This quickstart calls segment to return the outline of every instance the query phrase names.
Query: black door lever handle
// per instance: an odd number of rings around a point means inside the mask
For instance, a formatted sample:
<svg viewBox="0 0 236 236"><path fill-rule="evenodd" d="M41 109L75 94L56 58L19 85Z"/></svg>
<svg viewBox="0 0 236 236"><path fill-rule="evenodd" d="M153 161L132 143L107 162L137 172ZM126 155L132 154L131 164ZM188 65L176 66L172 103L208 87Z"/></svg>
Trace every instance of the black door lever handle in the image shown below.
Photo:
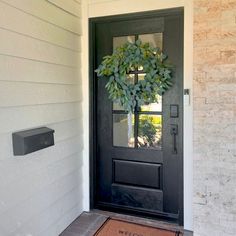
<svg viewBox="0 0 236 236"><path fill-rule="evenodd" d="M173 149L172 153L175 154L177 154L177 150L176 137L178 133L178 125L172 124L171 123L170 134L172 135L173 139Z"/></svg>

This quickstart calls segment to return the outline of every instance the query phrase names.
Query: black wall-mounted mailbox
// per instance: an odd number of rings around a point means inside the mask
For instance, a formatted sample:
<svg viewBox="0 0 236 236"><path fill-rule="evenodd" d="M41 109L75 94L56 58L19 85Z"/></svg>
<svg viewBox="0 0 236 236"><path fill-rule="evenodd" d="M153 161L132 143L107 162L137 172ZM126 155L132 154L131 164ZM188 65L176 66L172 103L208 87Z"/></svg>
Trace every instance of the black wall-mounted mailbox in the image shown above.
<svg viewBox="0 0 236 236"><path fill-rule="evenodd" d="M17 132L16 132L12 134L13 144L13 151L15 156L25 155L54 145L54 130L51 129L46 127L40 127L42 128L38 128Z"/></svg>

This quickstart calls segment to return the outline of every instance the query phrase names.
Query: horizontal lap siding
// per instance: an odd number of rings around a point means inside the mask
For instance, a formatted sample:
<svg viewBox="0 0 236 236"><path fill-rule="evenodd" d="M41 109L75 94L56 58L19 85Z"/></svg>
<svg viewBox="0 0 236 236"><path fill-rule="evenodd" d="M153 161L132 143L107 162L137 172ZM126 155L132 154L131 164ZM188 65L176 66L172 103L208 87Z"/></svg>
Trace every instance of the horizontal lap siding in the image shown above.
<svg viewBox="0 0 236 236"><path fill-rule="evenodd" d="M80 6L79 4L75 4L74 0L66 0L68 1L60 0L46 0L49 2L56 5L57 6L62 9L73 15L80 17L81 15L81 11Z"/></svg>
<svg viewBox="0 0 236 236"><path fill-rule="evenodd" d="M80 81L80 70L77 68L73 68L54 64L50 64L45 62L34 61L26 58L20 58L13 56L0 55L0 81L19 81L23 82L24 81L36 83L43 83L66 84L76 84ZM79 81L78 80L79 77Z"/></svg>
<svg viewBox="0 0 236 236"><path fill-rule="evenodd" d="M0 29L0 36L1 40L0 49L0 54L30 59L32 60L44 62L61 65L71 67L77 67L79 64L79 53L72 50L67 49L50 44L50 43L33 38L3 29Z"/></svg>
<svg viewBox="0 0 236 236"><path fill-rule="evenodd" d="M54 135L56 145L57 144L61 146L58 149L59 151L62 145L64 145L65 144L67 139L73 138L79 134L77 133L83 133L82 126L82 120L80 119L75 118L72 120L66 120L61 122L55 123L44 123L44 125L48 126L56 131ZM4 164L7 164L6 160L11 161L10 163L11 163L15 160L10 159L13 157L12 146L12 140L11 135L13 131L11 133L10 128L9 128L8 132L0 135L0 141L1 145L0 154L0 161L1 161L5 160ZM50 148L51 149L46 149L38 152L34 154L41 157L43 153L47 154L50 150L54 150L53 156L54 155L58 155L57 150ZM30 124L32 125L28 128L32 127L36 127L40 125L38 125ZM3 169L1 175L5 171L7 171L8 173L8 169ZM82 143L82 141L81 143L82 137L80 137L80 144ZM16 170L11 174L14 176ZM25 125L23 125L19 127L25 127ZM74 142L73 145L78 146ZM15 130L13 126L12 128L14 130Z"/></svg>
<svg viewBox="0 0 236 236"><path fill-rule="evenodd" d="M55 123L73 119L77 118L80 113L81 115L81 105L77 103L66 103L62 104L50 104L42 105L26 106L6 108L0 108L0 127L1 133L13 132L13 131L18 129L21 130L25 128L28 129L35 126L40 126L43 122L43 124L48 125Z"/></svg>
<svg viewBox="0 0 236 236"><path fill-rule="evenodd" d="M52 44L71 49L79 52L79 39L80 35L77 35L71 32L65 31L65 30L54 25L44 21L34 16L30 15L19 9L12 7L5 3L0 1L0 28L5 29L12 31L38 39L48 42ZM24 22L24 27L21 27L22 21Z"/></svg>
<svg viewBox="0 0 236 236"><path fill-rule="evenodd" d="M40 0L35 1L29 0L0 0L0 113L0 180L0 236L21 235L30 235L56 236L72 222L82 211L82 157L83 145L82 136L84 131L82 127L81 64L80 60L81 54L81 8L80 1ZM47 126L55 130L55 145L46 149L20 157L13 156L12 143L12 132L42 126Z"/></svg>
<svg viewBox="0 0 236 236"><path fill-rule="evenodd" d="M1 0L1 2L3 2L11 6L31 15L32 15L41 20L50 23L48 24L52 24L56 27L64 29L73 33L76 34L80 35L81 33L81 23L78 19L78 18L66 13L66 12L47 1L41 0L20 0L22 1L16 0ZM79 4L77 3L75 2L75 4Z"/></svg>
<svg viewBox="0 0 236 236"><path fill-rule="evenodd" d="M8 82L2 81L0 89L0 107L20 106L25 105L43 104L52 103L56 103L75 102L79 100L78 92L79 93L77 86L71 85L44 84L37 84L37 85L30 83L13 82Z"/></svg>
<svg viewBox="0 0 236 236"><path fill-rule="evenodd" d="M41 168L36 168L26 175L23 176L19 175L16 187L10 182L1 187L6 190L1 196L3 200L7 200L7 204L2 207L0 213L4 215L6 210L7 210L9 218L13 218L13 219L18 217L17 221L22 223L31 217L27 214L24 214L24 211L18 210L23 204L26 208L27 201L36 201L35 197L39 198L42 193L48 193L48 198L51 194L51 189L57 186L52 185L59 185L60 181L62 184L65 180L65 176L69 175L74 172L78 174L79 166L79 161L77 157L77 153L73 154L64 158L56 160L52 163L47 163L47 165L40 165ZM39 212L41 209L29 207L31 208L26 212ZM20 191L26 184L30 187L29 191ZM17 188L19 194L15 195L9 195L9 192L14 192ZM48 201L49 199L42 197L42 201ZM27 164L26 166L22 166L23 170L27 169ZM36 184L32 185L30 181L35 181ZM69 186L62 186L61 190L68 187ZM31 176L32 171L35 175ZM53 173L58 172L57 176ZM44 204L39 202L37 205ZM62 193L59 193L55 196L58 196ZM52 202L57 199L51 199ZM74 180L70 184L74 184ZM14 223L12 221L12 229ZM72 162L75 165L71 165ZM35 213L31 215L36 215ZM19 204L19 200L21 201ZM15 212L15 214L12 213Z"/></svg>
<svg viewBox="0 0 236 236"><path fill-rule="evenodd" d="M48 227L45 231L40 234L42 235L46 235L50 236L59 235L60 233L60 228L66 228L68 224L70 224L77 215L77 209L80 209L81 207L82 202L80 200L79 203L75 206L72 207L72 209L68 210L64 215L63 217L55 221L54 220L53 226Z"/></svg>

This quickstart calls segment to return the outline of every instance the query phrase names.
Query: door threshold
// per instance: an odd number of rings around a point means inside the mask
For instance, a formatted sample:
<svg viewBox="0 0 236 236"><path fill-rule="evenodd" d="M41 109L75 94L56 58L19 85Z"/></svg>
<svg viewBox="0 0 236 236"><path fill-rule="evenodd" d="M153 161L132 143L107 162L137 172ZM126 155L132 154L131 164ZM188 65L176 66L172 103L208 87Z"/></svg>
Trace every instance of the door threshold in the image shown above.
<svg viewBox="0 0 236 236"><path fill-rule="evenodd" d="M109 217L118 219L137 223L148 226L166 229L179 231L183 232L183 236L193 236L193 233L189 231L183 230L183 227L173 224L155 220L152 220L144 218L138 217L134 217L127 215L118 214L106 211L98 210L95 209L88 212L84 212L73 222L60 235L61 236L81 235L86 236L94 236L95 232L106 222Z"/></svg>
<svg viewBox="0 0 236 236"><path fill-rule="evenodd" d="M134 215L127 213L119 213L112 211L107 211L99 209L93 209L89 211L92 213L103 215L115 219L120 219L131 222L149 226L161 228L170 230L174 230L184 232L184 227L177 224L178 223L167 221L165 221L161 219L147 217L145 216L140 216Z"/></svg>

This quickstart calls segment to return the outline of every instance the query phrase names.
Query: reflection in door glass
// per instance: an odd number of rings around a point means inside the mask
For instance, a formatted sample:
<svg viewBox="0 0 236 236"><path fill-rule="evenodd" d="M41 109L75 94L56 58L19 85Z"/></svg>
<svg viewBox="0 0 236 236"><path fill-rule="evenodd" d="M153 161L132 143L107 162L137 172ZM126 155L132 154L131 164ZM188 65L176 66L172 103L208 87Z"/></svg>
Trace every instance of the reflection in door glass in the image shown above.
<svg viewBox="0 0 236 236"><path fill-rule="evenodd" d="M134 135L134 116L131 114L113 114L113 144L114 146L129 147L133 147L135 146Z"/></svg>
<svg viewBox="0 0 236 236"><path fill-rule="evenodd" d="M141 115L139 116L138 133L138 147L143 148L156 148L161 149L162 133L162 116L160 115Z"/></svg>
<svg viewBox="0 0 236 236"><path fill-rule="evenodd" d="M113 52L117 47L121 46L127 42L129 42L134 43L135 41L135 36L123 36L119 37L113 37Z"/></svg>
<svg viewBox="0 0 236 236"><path fill-rule="evenodd" d="M153 47L157 47L162 50L163 46L163 33L154 33L152 34L147 34L139 35L139 39L144 43L148 43Z"/></svg>
<svg viewBox="0 0 236 236"><path fill-rule="evenodd" d="M146 74L144 73L139 73L138 75L138 79L139 81L144 80Z"/></svg>
<svg viewBox="0 0 236 236"><path fill-rule="evenodd" d="M151 112L161 112L162 110L162 97L158 95L156 95L158 102L153 103L149 103L141 106L141 111L144 112L146 111Z"/></svg>

